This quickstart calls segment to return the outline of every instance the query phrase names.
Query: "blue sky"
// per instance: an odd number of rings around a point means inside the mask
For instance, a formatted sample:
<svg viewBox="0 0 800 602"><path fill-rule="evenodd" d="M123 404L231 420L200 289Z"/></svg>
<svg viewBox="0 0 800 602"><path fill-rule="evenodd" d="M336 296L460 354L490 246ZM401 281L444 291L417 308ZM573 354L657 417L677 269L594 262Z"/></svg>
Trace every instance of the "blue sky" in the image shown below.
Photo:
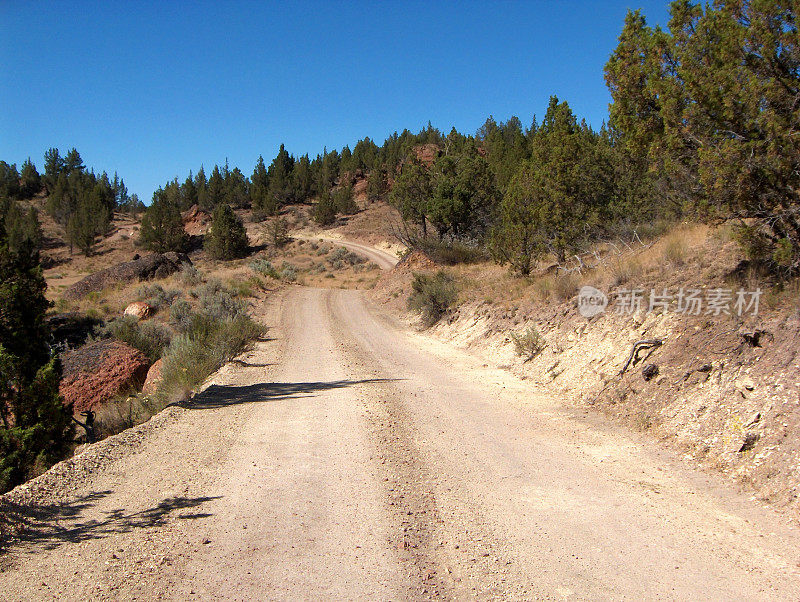
<svg viewBox="0 0 800 602"><path fill-rule="evenodd" d="M601 69L615 46L627 9L641 8L651 24L667 22L667 0L483 2L331 2L323 3L33 2L0 0L0 159L19 164L29 155L40 169L44 151L53 145L64 151L75 145L88 166L118 174L147 203L156 187L203 164L208 168L227 159L249 175L260 153L269 161L282 141L295 156L350 145L367 135L381 143L387 136L406 127L416 132L429 122L446 132L452 127L473 134L491 113L499 122L515 114L528 126L534 114L541 117L552 93L568 101L576 113L598 128L607 115L608 95Z"/></svg>

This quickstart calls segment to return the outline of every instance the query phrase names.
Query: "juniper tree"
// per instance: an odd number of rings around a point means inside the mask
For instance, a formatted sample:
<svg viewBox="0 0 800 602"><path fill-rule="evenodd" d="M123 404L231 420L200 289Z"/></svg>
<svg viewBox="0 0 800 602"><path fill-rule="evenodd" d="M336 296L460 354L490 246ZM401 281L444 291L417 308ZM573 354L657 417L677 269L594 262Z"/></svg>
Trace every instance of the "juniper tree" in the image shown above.
<svg viewBox="0 0 800 602"><path fill-rule="evenodd" d="M244 257L247 253L249 244L245 228L241 220L234 212L229 205L222 203L213 210L211 227L205 238L204 247L206 251L212 258L225 260L229 260Z"/></svg>

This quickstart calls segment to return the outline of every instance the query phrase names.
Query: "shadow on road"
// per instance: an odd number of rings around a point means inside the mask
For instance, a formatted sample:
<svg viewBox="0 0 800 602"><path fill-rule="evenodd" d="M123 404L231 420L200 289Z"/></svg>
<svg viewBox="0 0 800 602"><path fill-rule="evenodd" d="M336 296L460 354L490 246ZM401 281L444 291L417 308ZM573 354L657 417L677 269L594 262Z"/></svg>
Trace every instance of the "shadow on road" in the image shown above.
<svg viewBox="0 0 800 602"><path fill-rule="evenodd" d="M0 500L0 554L13 545L30 543L32 552L38 549L53 549L64 543L73 543L102 538L115 534L129 532L135 529L163 526L170 514L183 510L198 508L204 503L221 497L185 497L179 496L166 498L154 507L134 512L121 509L103 511L101 516L83 517L98 501L112 494L110 490L91 493L61 504L21 504ZM194 519L208 517L212 514L196 512L176 514L179 519Z"/></svg>
<svg viewBox="0 0 800 602"><path fill-rule="evenodd" d="M189 409L207 409L223 407L238 404L264 402L313 396L320 392L336 389L366 384L395 381L399 379L364 379L362 380L345 380L314 382L280 383L261 383L243 386L225 385L212 385L192 399L179 405Z"/></svg>

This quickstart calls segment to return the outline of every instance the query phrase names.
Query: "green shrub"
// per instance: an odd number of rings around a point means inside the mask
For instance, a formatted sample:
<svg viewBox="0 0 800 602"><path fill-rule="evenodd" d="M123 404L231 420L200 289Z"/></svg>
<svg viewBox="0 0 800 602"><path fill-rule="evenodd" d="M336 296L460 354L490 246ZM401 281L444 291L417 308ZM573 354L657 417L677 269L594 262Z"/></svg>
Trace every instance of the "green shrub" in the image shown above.
<svg viewBox="0 0 800 602"><path fill-rule="evenodd" d="M260 258L253 261L248 266L255 272L274 279L280 279L280 274L274 267L271 262L262 258Z"/></svg>
<svg viewBox="0 0 800 602"><path fill-rule="evenodd" d="M456 284L452 276L440 269L435 275L415 273L412 285L412 293L408 300L408 308L421 313L423 322L428 327L436 323L457 300L458 293Z"/></svg>
<svg viewBox="0 0 800 602"><path fill-rule="evenodd" d="M181 270L178 275L178 279L181 284L187 287L199 285L204 281L201 274L196 267L188 263L184 263L181 268Z"/></svg>
<svg viewBox="0 0 800 602"><path fill-rule="evenodd" d="M220 282L214 279L202 286L195 289L197 293L198 305L199 311L215 319L220 320L231 319L246 313L246 303L235 297L234 293Z"/></svg>
<svg viewBox="0 0 800 602"><path fill-rule="evenodd" d="M170 309L170 322L178 332L185 332L190 331L195 314L189 302L183 299L180 299L173 304Z"/></svg>
<svg viewBox="0 0 800 602"><path fill-rule="evenodd" d="M433 238L421 239L415 241L415 246L421 250L433 261L438 264L451 265L474 263L487 260L488 256L485 250L477 245L472 245L456 240L440 240Z"/></svg>
<svg viewBox="0 0 800 602"><path fill-rule="evenodd" d="M201 384L211 374L244 350L256 339L263 334L265 328L245 315L238 315L232 319L217 320L208 315L196 314L190 330L174 337L170 345L165 351L162 372L163 378L156 395L163 403L167 403L186 399L189 393Z"/></svg>
<svg viewBox="0 0 800 602"><path fill-rule="evenodd" d="M137 349L147 356L151 362L157 361L161 356L164 349L170 344L171 336L168 329L151 321L139 322L134 316L124 316L110 321L100 329L99 334L115 338Z"/></svg>
<svg viewBox="0 0 800 602"><path fill-rule="evenodd" d="M181 291L176 289L164 290L160 284L157 283L149 285L145 284L137 288L136 293L138 300L146 302L157 311L170 306L174 299L182 295Z"/></svg>
<svg viewBox="0 0 800 602"><path fill-rule="evenodd" d="M517 355L525 357L526 362L531 360L543 350L545 346L545 340L534 326L530 326L524 332L520 333L512 332L510 336L514 344Z"/></svg>
<svg viewBox="0 0 800 602"><path fill-rule="evenodd" d="M280 275L281 279L290 282L295 282L297 279L297 272L295 267L287 262L284 261L281 270Z"/></svg>

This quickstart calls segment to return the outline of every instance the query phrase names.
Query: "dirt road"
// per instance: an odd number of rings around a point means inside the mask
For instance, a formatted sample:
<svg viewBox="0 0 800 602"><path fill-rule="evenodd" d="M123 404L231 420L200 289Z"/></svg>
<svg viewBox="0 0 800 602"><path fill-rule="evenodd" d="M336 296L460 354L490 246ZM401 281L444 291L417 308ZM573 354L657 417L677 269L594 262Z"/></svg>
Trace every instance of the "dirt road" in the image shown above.
<svg viewBox="0 0 800 602"><path fill-rule="evenodd" d="M527 384L421 335L408 332L370 306L359 292L293 287L258 310L265 321L274 325L269 340L216 375L214 383L185 408L170 408L145 425L94 446L92 463L79 460L35 484L34 493L16 493L14 511L29 518L29 532L2 557L0 598L12 600L59 599L401 600L406 599L787 599L800 599L800 536L775 515L728 489L715 477L692 472L648 442L561 406L557 400L533 394ZM66 481L72 485L68 500L56 504ZM33 518L26 497L39 501Z"/></svg>

